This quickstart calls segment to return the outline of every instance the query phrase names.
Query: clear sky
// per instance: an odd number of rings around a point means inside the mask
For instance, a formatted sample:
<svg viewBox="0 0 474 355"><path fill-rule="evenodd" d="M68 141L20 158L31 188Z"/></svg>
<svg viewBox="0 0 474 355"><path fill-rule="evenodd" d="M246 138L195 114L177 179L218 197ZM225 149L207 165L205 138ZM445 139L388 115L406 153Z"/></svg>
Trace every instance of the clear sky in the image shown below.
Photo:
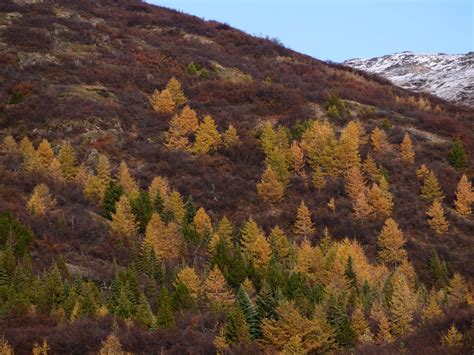
<svg viewBox="0 0 474 355"><path fill-rule="evenodd" d="M147 0L148 2L172 8L207 19L223 22L252 34L276 37L288 47L295 50L323 60L341 61L353 58L367 58L407 50L423 53L447 53L454 54L474 51L474 0Z"/></svg>

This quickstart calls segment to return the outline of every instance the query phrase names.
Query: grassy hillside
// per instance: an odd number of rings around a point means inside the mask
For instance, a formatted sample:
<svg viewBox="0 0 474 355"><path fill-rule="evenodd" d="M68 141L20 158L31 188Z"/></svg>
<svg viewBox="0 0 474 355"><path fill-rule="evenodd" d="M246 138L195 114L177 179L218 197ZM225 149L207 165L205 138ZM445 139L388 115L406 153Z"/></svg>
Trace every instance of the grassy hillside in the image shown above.
<svg viewBox="0 0 474 355"><path fill-rule="evenodd" d="M462 286L456 299L452 278L459 272L467 288L473 286L473 215L461 215L455 205L455 191L463 174L472 182L474 146L474 111L431 96L416 94L391 85L386 80L305 56L282 46L277 40L253 37L228 26L137 1L43 1L36 3L6 0L0 3L0 142L13 138L17 144L27 136L36 150L32 152L24 142L16 147L3 143L0 159L0 266L0 330L17 353L28 353L35 343L46 339L53 353L95 353L110 333L116 334L126 352L143 353L158 351L211 353L216 351L216 337L228 345L230 353L282 350L282 346L263 333L252 333L249 316L238 301L218 310L212 308L208 289L193 298L191 287L181 287L175 276L186 266L193 267L204 285L212 271L221 270L230 298L243 299L239 286L246 280L246 292L260 329L266 321L284 318L277 304L312 322L317 318L327 318L327 324L307 325L326 329L330 342L309 346L308 334L290 339L304 351L349 351L354 348L366 353L396 353L403 346L408 352L441 353L449 350L439 340L454 322L465 338L456 351L467 353L472 346L472 297ZM189 148L170 149L168 132L175 116L180 116L184 104L167 112L156 112L149 98L165 89L172 76L180 82L188 106L196 112L201 128L185 133ZM359 219L347 188L352 162L342 149L345 135L351 152L355 151L367 189L387 183L394 208ZM442 205L449 227L441 236L427 222L426 212L432 203L419 196L426 179L416 175L422 163L434 173L444 195ZM380 259L377 239L388 218L393 218L404 235L406 258L389 264ZM381 322L371 311L381 298L395 341L364 342L354 332L354 314L360 302L371 333L378 334ZM410 331L399 333L394 327L393 288L403 278L414 301ZM222 136L231 124L239 136L239 144L218 144L208 152L197 149L203 120L209 114ZM111 223L120 195L128 200L140 228L132 233L118 233ZM97 162L107 156L115 185L103 184L100 197L83 192L97 174ZM275 171L284 196L271 202L256 188L268 166ZM54 201L42 215L31 198L36 186L45 182ZM302 234L294 233L300 201L308 207L315 230ZM162 244L153 240L155 258L147 254L147 225L153 212L159 215L165 227L150 226ZM250 219L258 223L259 247L246 245L242 230ZM399 147L407 134L412 140L415 155L412 165L402 160ZM284 232L289 254L283 257L271 236L277 224ZM448 157L457 137L468 157L458 166ZM433 297L443 313L429 321L422 321L422 314ZM294 168L293 141L302 147L305 159L299 170ZM154 195L148 188L157 175L170 185ZM233 227L227 245L220 227L225 216ZM73 148L75 159L69 175L65 143ZM380 150L373 144L374 130L387 136ZM369 155L375 159L376 171L372 175L363 165ZM318 187L312 180L318 167L326 185ZM265 313L261 300L276 299L270 313ZM356 282L347 271L349 255L354 263ZM51 144L51 154L45 145L38 161L39 144L45 139ZM323 160L313 159L318 148L323 148ZM127 165L133 182L125 177L123 161ZM300 265L306 257L310 266L306 270ZM357 126L357 138L347 132ZM311 243L304 258L304 243ZM440 266L433 267L434 254Z"/></svg>

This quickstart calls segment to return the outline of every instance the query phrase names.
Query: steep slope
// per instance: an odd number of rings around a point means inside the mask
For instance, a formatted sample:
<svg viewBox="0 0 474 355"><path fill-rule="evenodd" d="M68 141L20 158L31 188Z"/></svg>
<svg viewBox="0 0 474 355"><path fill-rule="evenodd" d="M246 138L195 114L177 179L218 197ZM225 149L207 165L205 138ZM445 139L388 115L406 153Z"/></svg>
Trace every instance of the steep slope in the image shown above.
<svg viewBox="0 0 474 355"><path fill-rule="evenodd" d="M474 111L433 96L411 92L390 84L387 80L342 66L331 65L295 52L274 41L251 36L225 25L133 0L21 1L0 1L0 221L0 330L18 353L29 353L34 343L47 339L53 353L95 353L113 331L127 352L212 353L230 341L230 353L276 352L283 346L268 331L264 343L257 324L264 316L272 326L277 304L286 305L288 326L298 332L289 343L298 347L298 336L314 352L336 347L345 352L354 347L366 353L396 353L402 348L425 349L427 353L443 353L439 337L454 322L464 334L468 333L473 312L465 286L473 286L472 214L464 217L455 210L455 191L463 173L472 181L472 160L456 169L446 159L455 139L459 136L469 157L473 156ZM358 299L364 302L363 316L369 317L375 299L390 301L395 280L404 304L417 298L412 333L382 345L358 343L348 324ZM163 91L172 77L178 78L189 106L196 112L202 132L212 126L211 115L218 130L198 139L195 124L179 138L188 138L181 149L169 149L168 132L183 106L159 113L149 99ZM355 214L345 175L348 165L365 161L370 154L373 158L372 170L363 166L363 182L375 195L381 190L386 212L366 220ZM428 202L419 196L423 183L416 172L422 163L434 172L445 196L442 204L449 224L448 232L439 236L427 222ZM405 238L406 261L383 264L378 256L377 239L388 214L396 221ZM427 324L420 321L429 289L435 289L443 314ZM230 124L235 128L241 144L229 145L216 143L209 152L202 152L208 142L226 132ZM415 164L405 166L399 149L406 133L413 139ZM102 189L98 164L109 158L111 175L102 163L102 175L115 180ZM263 174L271 180L261 188L275 200L269 201L256 191ZM238 307L252 326L247 334ZM376 318L371 318L372 333L378 330ZM320 157L316 148L327 140ZM121 214L110 221L118 205ZM459 351L471 349L468 340ZM323 338L321 343L312 340L312 335ZM222 302L224 312L212 302ZM46 183L51 196L44 193ZM239 305L230 302L237 296Z"/></svg>
<svg viewBox="0 0 474 355"><path fill-rule="evenodd" d="M439 54L419 54L408 51L380 57L365 59L353 59L347 60L342 64L367 72L377 74L389 80L394 84L410 90L429 93L450 101L456 102L474 107L474 52L459 55Z"/></svg>

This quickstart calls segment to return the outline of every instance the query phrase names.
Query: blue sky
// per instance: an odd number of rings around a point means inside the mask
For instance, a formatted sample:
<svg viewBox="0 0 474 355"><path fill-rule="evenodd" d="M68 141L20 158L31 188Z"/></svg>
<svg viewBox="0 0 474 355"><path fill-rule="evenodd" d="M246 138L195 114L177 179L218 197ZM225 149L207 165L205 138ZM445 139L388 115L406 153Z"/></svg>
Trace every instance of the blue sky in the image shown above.
<svg viewBox="0 0 474 355"><path fill-rule="evenodd" d="M406 50L425 53L465 53L474 50L474 0L468 0L252 0L147 0L152 3L176 9L207 19L223 22L252 34L265 35L278 38L287 46L295 50L323 60L341 61L352 58L364 58L383 55Z"/></svg>

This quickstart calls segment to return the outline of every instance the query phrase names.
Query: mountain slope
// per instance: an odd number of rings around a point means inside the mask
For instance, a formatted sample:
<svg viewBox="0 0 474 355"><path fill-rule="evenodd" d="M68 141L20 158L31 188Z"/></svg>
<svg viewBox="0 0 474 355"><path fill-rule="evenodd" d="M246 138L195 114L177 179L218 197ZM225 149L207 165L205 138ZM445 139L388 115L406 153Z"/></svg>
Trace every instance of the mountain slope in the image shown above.
<svg viewBox="0 0 474 355"><path fill-rule="evenodd" d="M18 353L29 353L34 343L46 339L53 353L96 353L111 332L119 339L125 351L136 353L215 353L217 344L231 353L277 352L285 345L268 331L264 342L257 326L263 316L272 326L279 305L288 307L278 310L295 333L289 343L298 349L299 339L316 353L323 347L366 353L398 353L402 347L433 353L448 352L439 339L454 322L467 339L458 352L470 349L472 309L467 288L474 281L473 215L461 216L455 209L455 191L463 173L472 180L472 160L455 170L446 157L458 136L468 156L473 157L474 110L431 96L402 89L379 77L305 56L266 39L251 36L225 25L133 0L21 1L0 1L0 130L0 234L0 331ZM357 342L350 324L357 305L359 317L370 317L373 302L384 299L382 313L388 310L395 282L401 307L417 305L412 322L413 332L384 345ZM157 112L149 100L162 93L173 76L180 82L188 105L195 111L199 124L191 123L177 141L185 143L178 149L169 148L169 135L182 111L167 100L169 111ZM423 183L416 172L422 163L433 171L445 196L442 204L450 227L444 236L434 233L425 216L430 203L419 196ZM378 256L377 240L389 214L405 236L399 254L408 258L384 264ZM347 166L370 162L369 154L374 162L363 165L361 202L371 190L371 204L386 211L361 218L348 192L346 175ZM435 288L442 313L431 322L420 321L429 291ZM412 139L415 164L406 166L399 152L406 133ZM218 142L232 124L241 142L230 146ZM372 333L378 332L374 315L368 325ZM202 147L214 139L212 149L202 154ZM269 193L273 200L258 192L257 186ZM260 184L263 175L271 178L268 184ZM196 141L201 142L201 153L196 152Z"/></svg>
<svg viewBox="0 0 474 355"><path fill-rule="evenodd" d="M368 59L353 59L347 60L342 64L367 72L377 74L389 80L394 84L410 90L429 93L450 101L456 102L474 107L474 52L461 55L435 54L420 54L409 52L402 52L389 55Z"/></svg>

